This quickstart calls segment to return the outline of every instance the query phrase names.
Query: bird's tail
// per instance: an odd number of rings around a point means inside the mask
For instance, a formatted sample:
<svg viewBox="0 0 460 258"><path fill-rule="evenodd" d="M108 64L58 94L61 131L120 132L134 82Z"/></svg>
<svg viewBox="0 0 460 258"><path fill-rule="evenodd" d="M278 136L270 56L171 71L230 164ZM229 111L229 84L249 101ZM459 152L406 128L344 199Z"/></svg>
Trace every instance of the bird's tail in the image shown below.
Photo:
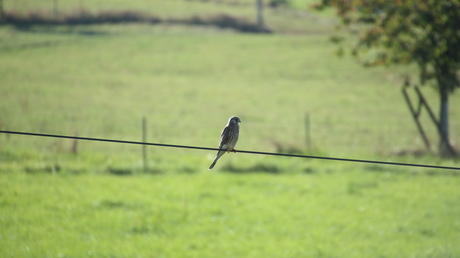
<svg viewBox="0 0 460 258"><path fill-rule="evenodd" d="M215 159L212 163L209 168L209 170L213 169L213 168L215 165L217 161L217 159Z"/></svg>
<svg viewBox="0 0 460 258"><path fill-rule="evenodd" d="M212 163L209 168L210 171L213 167L214 167L218 160L224 153L222 153L219 151Z"/></svg>

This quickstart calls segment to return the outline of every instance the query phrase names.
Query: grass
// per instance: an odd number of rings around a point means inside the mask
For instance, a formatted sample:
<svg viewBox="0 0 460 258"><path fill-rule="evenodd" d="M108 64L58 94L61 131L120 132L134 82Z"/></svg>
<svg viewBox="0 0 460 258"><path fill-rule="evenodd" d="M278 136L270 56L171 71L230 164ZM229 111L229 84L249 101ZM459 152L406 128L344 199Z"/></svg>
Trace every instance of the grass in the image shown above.
<svg viewBox="0 0 460 258"><path fill-rule="evenodd" d="M5 93L0 108L3 114L1 124L4 129L50 133L133 140L141 139L141 118L146 115L149 125L148 141L203 146L215 146L221 128L229 116L236 114L242 116L244 139L239 144L240 149L275 151L275 141L304 149L304 117L307 112L311 115L311 132L314 145L328 155L351 157L390 153L413 146L423 148L399 89L401 84L397 77L383 70L364 70L350 59L337 59L331 54L335 47L325 43L327 35L244 35L209 31L204 33L172 27L151 27L143 25L61 27L33 27L24 32L4 27L2 62L0 68ZM58 153L70 147L70 141L38 139L2 135L2 140L10 146L30 148L30 141L40 143L38 148L47 148ZM99 151L128 149L127 156L133 147L81 142L80 150L95 148ZM458 109L453 95L451 117L456 118ZM425 89L431 101L436 102L436 92ZM451 128L454 133L459 126L457 119L451 119ZM453 140L458 142L456 134L452 134ZM188 136L190 130L195 137ZM436 140L434 131L431 139Z"/></svg>
<svg viewBox="0 0 460 258"><path fill-rule="evenodd" d="M2 256L100 256L207 257L258 257L262 256L279 257L357 257L370 256L393 257L456 257L460 251L456 243L459 236L460 225L457 219L459 210L455 204L460 196L457 190L458 177L400 173L391 171L371 173L349 170L335 170L335 172L276 176L260 174L244 175L205 173L194 175L117 177L100 175L62 176L11 174L2 174L2 237L1 248Z"/></svg>
<svg viewBox="0 0 460 258"><path fill-rule="evenodd" d="M452 171L371 165L237 154L225 154L211 173L207 169L215 152L149 147L149 170L144 174L140 146L0 134L0 257L23 256L216 257L460 257L456 240L460 237L459 208L455 205L460 196L458 174ZM338 59L333 55L335 47L328 43L330 25L320 22L325 16L306 26L317 30L298 33L287 32L264 35L241 34L206 26L126 24L109 25L0 27L0 129L140 141L142 116L148 118L148 142L214 147L229 116L239 115L242 120L240 140L236 149L296 152L348 158L372 159L454 166L459 166L459 160L445 160L426 154L420 156L396 154L421 150L423 146L400 92L402 81L400 73L411 69L363 69L350 57ZM454 143L459 143L459 94L451 96L451 132ZM217 4L181 0L187 10L192 4L215 13ZM305 145L305 113L310 115L312 146ZM305 20L284 20L279 16L272 26L279 28L294 23L293 29ZM436 92L425 86L423 90L435 110L438 104ZM139 1L149 11L155 9L145 1ZM430 129L428 135L435 142L436 132ZM166 6L180 1L161 1ZM5 1L7 10L14 2Z"/></svg>

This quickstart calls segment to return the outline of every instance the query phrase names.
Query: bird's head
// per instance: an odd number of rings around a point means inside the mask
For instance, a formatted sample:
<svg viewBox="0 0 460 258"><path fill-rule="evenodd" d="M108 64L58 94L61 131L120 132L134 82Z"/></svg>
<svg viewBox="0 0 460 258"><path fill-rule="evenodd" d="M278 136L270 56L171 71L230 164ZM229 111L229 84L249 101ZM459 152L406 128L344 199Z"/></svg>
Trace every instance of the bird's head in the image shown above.
<svg viewBox="0 0 460 258"><path fill-rule="evenodd" d="M235 116L234 116L230 118L228 124L237 124L241 123L241 121L239 117Z"/></svg>

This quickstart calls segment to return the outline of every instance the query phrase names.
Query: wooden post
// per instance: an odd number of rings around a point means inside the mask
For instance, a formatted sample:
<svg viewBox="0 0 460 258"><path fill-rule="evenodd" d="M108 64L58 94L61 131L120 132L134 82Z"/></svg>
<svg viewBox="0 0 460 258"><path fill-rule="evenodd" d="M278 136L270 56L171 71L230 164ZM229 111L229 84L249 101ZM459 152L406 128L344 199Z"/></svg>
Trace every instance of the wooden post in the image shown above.
<svg viewBox="0 0 460 258"><path fill-rule="evenodd" d="M78 152L78 140L74 138L71 143L70 152L73 154L77 154ZM76 137L78 137L78 133L76 130L74 133L75 138Z"/></svg>
<svg viewBox="0 0 460 258"><path fill-rule="evenodd" d="M84 10L84 7L83 0L80 0L79 3L80 14L83 14Z"/></svg>
<svg viewBox="0 0 460 258"><path fill-rule="evenodd" d="M311 135L310 120L310 116L308 112L305 115L305 138L307 150L310 152L311 150Z"/></svg>
<svg viewBox="0 0 460 258"><path fill-rule="evenodd" d="M447 132L443 132L440 120L442 120L443 119L438 120L431 109L418 86L414 86L415 89L417 93L421 104L423 104L427 110L431 118L437 129L441 139L440 140L440 144L446 148L447 153L452 156L456 156L456 152L450 144L449 139Z"/></svg>
<svg viewBox="0 0 460 258"><path fill-rule="evenodd" d="M142 145L143 157L143 164L144 172L146 173L148 169L147 156L147 147L145 144ZM142 140L144 142L142 143L146 143L147 139L147 122L145 117L143 117L142 120Z"/></svg>
<svg viewBox="0 0 460 258"><path fill-rule="evenodd" d="M56 18L57 20L58 16L58 0L54 0L53 3L53 12L54 18Z"/></svg>
<svg viewBox="0 0 460 258"><path fill-rule="evenodd" d="M257 24L259 28L263 28L264 27L263 14L263 0L256 0L257 18Z"/></svg>
<svg viewBox="0 0 460 258"><path fill-rule="evenodd" d="M425 145L428 150L431 151L431 146L429 141L420 123L419 119L418 119L421 112L421 104L423 100L419 98L419 105L417 110L416 111L406 91L407 87L403 87L402 90L403 95L407 103L415 122L419 131L420 135L421 135Z"/></svg>

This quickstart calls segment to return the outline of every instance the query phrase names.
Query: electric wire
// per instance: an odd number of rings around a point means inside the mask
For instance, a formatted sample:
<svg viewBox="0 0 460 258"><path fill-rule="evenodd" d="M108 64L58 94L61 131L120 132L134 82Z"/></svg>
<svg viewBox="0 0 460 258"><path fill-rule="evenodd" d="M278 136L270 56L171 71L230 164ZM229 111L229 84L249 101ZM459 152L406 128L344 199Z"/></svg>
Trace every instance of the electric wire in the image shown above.
<svg viewBox="0 0 460 258"><path fill-rule="evenodd" d="M460 170L460 167L443 166L422 164L406 163L397 162L381 161L358 159L341 158L306 155L278 153L255 151L241 150L236 150L235 152L251 154L279 156L301 158L315 159L335 161L350 162L363 163L384 165L403 166L415 167L428 168L441 169ZM215 148L172 144L154 143L133 141L119 140L100 138L83 137L75 136L70 136L50 134L36 133L25 132L11 131L0 130L0 133L9 134L22 135L42 137L47 137L60 138L90 141L108 142L115 143L128 144L143 145L163 147L177 148L192 149L205 150L209 150L218 151L223 149Z"/></svg>

